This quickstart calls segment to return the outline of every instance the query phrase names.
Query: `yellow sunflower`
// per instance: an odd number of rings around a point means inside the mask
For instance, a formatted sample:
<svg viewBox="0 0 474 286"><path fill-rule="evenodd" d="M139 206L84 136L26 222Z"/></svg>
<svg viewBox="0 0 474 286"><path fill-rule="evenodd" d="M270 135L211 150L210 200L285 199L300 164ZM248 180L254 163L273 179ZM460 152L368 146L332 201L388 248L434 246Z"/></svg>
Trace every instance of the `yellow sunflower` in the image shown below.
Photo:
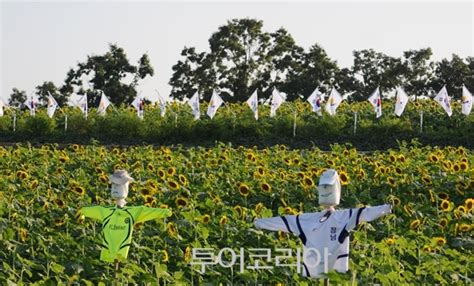
<svg viewBox="0 0 474 286"><path fill-rule="evenodd" d="M162 255L162 261L163 263L167 263L169 260L168 252L165 250L163 250L161 251Z"/></svg>
<svg viewBox="0 0 474 286"><path fill-rule="evenodd" d="M301 181L301 185L306 189L310 189L314 187L315 186L314 182L310 177L306 176L304 176Z"/></svg>
<svg viewBox="0 0 474 286"><path fill-rule="evenodd" d="M388 178L387 176L387 182L391 187L395 187L396 185L395 183L395 179L394 178L389 176Z"/></svg>
<svg viewBox="0 0 474 286"><path fill-rule="evenodd" d="M221 217L219 221L220 226L223 227L226 223L227 225L228 220L227 216L225 215Z"/></svg>
<svg viewBox="0 0 474 286"><path fill-rule="evenodd" d="M25 172L23 171L17 171L16 176L19 178L24 180L24 179L28 178L29 175Z"/></svg>
<svg viewBox="0 0 474 286"><path fill-rule="evenodd" d="M83 187L79 186L74 186L73 189L73 191L79 195L81 195L81 196L85 194L85 189Z"/></svg>
<svg viewBox="0 0 474 286"><path fill-rule="evenodd" d="M446 244L446 239L442 237L434 237L433 240L433 242L435 245L440 247Z"/></svg>
<svg viewBox="0 0 474 286"><path fill-rule="evenodd" d="M211 219L210 215L206 214L207 215L203 215L201 219L201 222L205 224L209 223L210 219Z"/></svg>
<svg viewBox="0 0 474 286"><path fill-rule="evenodd" d="M348 176L345 172L341 172L339 175L340 181L342 186L348 185L350 181L349 177Z"/></svg>
<svg viewBox="0 0 474 286"><path fill-rule="evenodd" d="M451 209L451 203L447 200L442 200L441 204L440 205L441 209L446 212L450 211Z"/></svg>
<svg viewBox="0 0 474 286"><path fill-rule="evenodd" d="M471 227L470 225L463 223L458 226L458 230L461 232L466 232L470 231Z"/></svg>
<svg viewBox="0 0 474 286"><path fill-rule="evenodd" d="M474 199L472 198L467 199L465 201L465 205L464 203L466 211L469 212L473 209L474 203Z"/></svg>
<svg viewBox="0 0 474 286"><path fill-rule="evenodd" d="M387 245L391 245L395 244L395 239L391 238L390 238L386 239L386 241Z"/></svg>
<svg viewBox="0 0 474 286"><path fill-rule="evenodd" d="M177 230L175 226L172 222L168 222L166 227L167 231L167 232L170 236L175 237L177 234Z"/></svg>
<svg viewBox="0 0 474 286"><path fill-rule="evenodd" d="M413 229L417 229L420 225L421 224L420 220L417 219L413 221L410 223L410 228Z"/></svg>
<svg viewBox="0 0 474 286"><path fill-rule="evenodd" d="M157 172L158 177L162 179L165 179L166 175L166 174L165 170L164 170L160 168Z"/></svg>
<svg viewBox="0 0 474 286"><path fill-rule="evenodd" d="M250 194L250 190L248 186L247 185L242 183L239 187L239 191L242 196L246 197Z"/></svg>
<svg viewBox="0 0 474 286"><path fill-rule="evenodd" d="M448 220L446 218L442 218L441 220L440 218L439 225L443 228L445 228L448 224Z"/></svg>
<svg viewBox="0 0 474 286"><path fill-rule="evenodd" d="M424 252L428 252L428 253L432 252L432 250L430 246L426 245L424 247L423 245L422 251Z"/></svg>
<svg viewBox="0 0 474 286"><path fill-rule="evenodd" d="M184 175L180 174L179 177L179 181L180 181L182 185L186 186L188 185L188 181L186 177Z"/></svg>
<svg viewBox="0 0 474 286"><path fill-rule="evenodd" d="M179 183L178 183L175 181L171 179L170 178L167 182L168 187L172 190L178 190L180 187Z"/></svg>
<svg viewBox="0 0 474 286"><path fill-rule="evenodd" d="M170 167L169 169L168 167L167 174L169 176L174 176L176 173L176 169L174 167Z"/></svg>
<svg viewBox="0 0 474 286"><path fill-rule="evenodd" d="M256 214L258 214L262 211L264 207L263 203L259 203L255 206L254 210Z"/></svg>
<svg viewBox="0 0 474 286"><path fill-rule="evenodd" d="M178 197L175 201L177 207L179 208L183 208L187 206L188 206L189 203L187 199L183 197Z"/></svg>
<svg viewBox="0 0 474 286"><path fill-rule="evenodd" d="M260 186L263 191L269 193L273 190L272 189L271 185L266 182L262 182Z"/></svg>
<svg viewBox="0 0 474 286"><path fill-rule="evenodd" d="M33 190L37 188L39 184L37 180L33 180L30 184L30 189Z"/></svg>

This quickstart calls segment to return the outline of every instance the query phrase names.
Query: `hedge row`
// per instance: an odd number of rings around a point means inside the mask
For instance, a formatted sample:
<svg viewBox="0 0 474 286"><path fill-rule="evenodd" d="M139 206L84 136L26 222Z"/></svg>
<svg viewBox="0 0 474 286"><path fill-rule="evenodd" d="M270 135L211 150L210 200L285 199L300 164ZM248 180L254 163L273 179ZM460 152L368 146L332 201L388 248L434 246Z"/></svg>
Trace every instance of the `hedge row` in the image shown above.
<svg viewBox="0 0 474 286"><path fill-rule="evenodd" d="M212 120L205 115L206 104L201 105L202 116L200 120L194 120L189 106L174 103L168 107L166 115L161 118L159 108L148 105L143 119L138 118L135 111L127 107L110 109L105 116L98 115L95 109L90 110L87 120L79 109L70 107L59 110L52 119L47 116L45 110L39 110L34 118L26 110L17 114L16 131L13 131L13 111L7 110L6 115L0 118L0 141L4 143L30 141L40 143L87 143L98 141L103 144L157 144L212 145L216 141L230 142L243 145L264 145L285 144L295 147L302 147L314 145L324 148L336 142L346 142L363 149L384 149L397 146L397 141L417 139L424 144L447 146L464 146L472 149L474 140L474 115L466 116L460 113L459 103L453 103L453 115L449 118L434 101L420 101L409 104L400 118L393 114L394 102L384 102L384 115L377 120L371 106L366 102L348 104L344 102L340 105L337 115L332 117L324 113L321 117L312 112L308 103L297 101L283 104L275 117L269 117L269 106L260 106L258 121L254 119L253 114L246 104L230 104L220 108ZM357 129L354 135L354 112L357 112ZM420 133L420 115L423 111L423 128ZM67 114L67 130L65 130L65 120Z"/></svg>

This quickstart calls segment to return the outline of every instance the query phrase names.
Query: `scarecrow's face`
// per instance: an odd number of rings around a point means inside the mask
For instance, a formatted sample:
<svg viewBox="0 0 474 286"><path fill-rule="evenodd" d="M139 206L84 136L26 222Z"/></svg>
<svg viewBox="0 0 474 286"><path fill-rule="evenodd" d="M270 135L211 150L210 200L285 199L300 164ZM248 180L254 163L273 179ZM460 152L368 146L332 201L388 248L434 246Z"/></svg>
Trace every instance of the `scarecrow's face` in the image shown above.
<svg viewBox="0 0 474 286"><path fill-rule="evenodd" d="M129 182L124 183L126 184L120 184L120 185L112 183L111 192L111 197L115 199L123 199L127 198L128 194Z"/></svg>
<svg viewBox="0 0 474 286"><path fill-rule="evenodd" d="M319 204L326 207L335 206L339 204L340 200L340 189L339 184L329 185L324 184L326 185L320 185L318 186L319 198Z"/></svg>

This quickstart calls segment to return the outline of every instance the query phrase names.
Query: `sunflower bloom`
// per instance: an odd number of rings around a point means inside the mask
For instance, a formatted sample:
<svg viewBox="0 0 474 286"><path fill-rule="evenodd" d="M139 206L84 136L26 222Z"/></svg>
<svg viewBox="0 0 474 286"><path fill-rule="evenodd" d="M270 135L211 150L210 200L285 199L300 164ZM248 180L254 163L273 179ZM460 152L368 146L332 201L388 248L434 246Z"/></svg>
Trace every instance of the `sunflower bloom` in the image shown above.
<svg viewBox="0 0 474 286"><path fill-rule="evenodd" d="M340 180L341 184L342 185L344 186L349 184L349 179L348 175L344 172L341 172L339 175Z"/></svg>
<svg viewBox="0 0 474 286"><path fill-rule="evenodd" d="M451 205L449 201L447 200L442 200L441 205L440 203L441 210L442 210L446 212L450 211L451 209Z"/></svg>
<svg viewBox="0 0 474 286"><path fill-rule="evenodd" d="M471 227L470 225L463 223L459 225L458 228L459 232L466 232L470 231Z"/></svg>
<svg viewBox="0 0 474 286"><path fill-rule="evenodd" d="M163 263L167 263L169 260L168 252L165 250L163 250L161 251L162 255L162 261Z"/></svg>
<svg viewBox="0 0 474 286"><path fill-rule="evenodd" d="M389 176L388 178L387 176L387 182L391 187L395 187L396 185L395 183L395 179L394 178Z"/></svg>
<svg viewBox="0 0 474 286"><path fill-rule="evenodd" d="M223 227L226 223L227 225L228 220L227 216L225 215L221 217L219 221L220 226Z"/></svg>
<svg viewBox="0 0 474 286"><path fill-rule="evenodd" d="M168 222L166 228L167 232L170 236L175 237L177 234L177 230L175 226L172 222Z"/></svg>
<svg viewBox="0 0 474 286"><path fill-rule="evenodd" d="M187 206L188 205L188 201L187 199L182 197L178 197L175 201L177 207L179 208L183 208Z"/></svg>
<svg viewBox="0 0 474 286"><path fill-rule="evenodd" d="M260 186L261 188L264 192L269 193L273 190L272 189L271 185L266 182L262 182Z"/></svg>
<svg viewBox="0 0 474 286"><path fill-rule="evenodd" d="M470 199L466 199L465 202L465 206L466 212L470 212L473 208L474 203L474 199L472 198L468 198Z"/></svg>
<svg viewBox="0 0 474 286"><path fill-rule="evenodd" d="M187 246L184 252L184 260L185 262L189 262L191 260L191 256L192 252L191 247Z"/></svg>
<svg viewBox="0 0 474 286"><path fill-rule="evenodd" d="M386 241L387 245L391 245L395 244L395 239L391 238L390 238L386 239Z"/></svg>
<svg viewBox="0 0 474 286"><path fill-rule="evenodd" d="M446 244L446 239L442 237L435 237L433 240L435 245L440 246L440 247Z"/></svg>
<svg viewBox="0 0 474 286"><path fill-rule="evenodd" d="M443 219L440 219L439 223L440 227L445 228L448 224L448 220L445 218L441 218Z"/></svg>
<svg viewBox="0 0 474 286"><path fill-rule="evenodd" d="M180 185L175 181L171 179L167 181L167 185L168 185L170 189L174 190L178 190L180 187Z"/></svg>
<svg viewBox="0 0 474 286"><path fill-rule="evenodd" d="M240 184L239 188L239 192L242 196L247 197L249 195L250 191L249 187L245 184Z"/></svg>
<svg viewBox="0 0 474 286"><path fill-rule="evenodd" d="M420 220L417 219L413 221L410 223L410 228L413 229L417 229L420 225L421 224Z"/></svg>
<svg viewBox="0 0 474 286"><path fill-rule="evenodd" d="M210 219L211 219L210 215L206 215L208 214L204 215L203 215L201 219L201 222L205 224L209 223Z"/></svg>

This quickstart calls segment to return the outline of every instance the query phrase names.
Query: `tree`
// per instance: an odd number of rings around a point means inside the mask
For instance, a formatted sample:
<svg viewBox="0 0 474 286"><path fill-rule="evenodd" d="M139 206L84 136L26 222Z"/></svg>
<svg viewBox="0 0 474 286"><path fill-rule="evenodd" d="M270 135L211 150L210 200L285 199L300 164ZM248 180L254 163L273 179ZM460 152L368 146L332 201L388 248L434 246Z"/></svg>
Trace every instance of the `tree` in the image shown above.
<svg viewBox="0 0 474 286"><path fill-rule="evenodd" d="M177 63L173 68L174 73L169 83L172 87L171 96L180 99L191 95L194 91L199 90L205 100L209 100L213 90L218 88L224 101L236 102L246 100L255 89L259 89L264 98L269 96L273 87L283 86L289 74L297 72L297 65L302 49L296 46L295 42L285 29L279 29L273 33L262 32L263 22L253 19L234 19L227 22L227 24L218 28L217 32L213 33L209 39L210 53L197 53L194 48L184 48L181 54L185 59Z"/></svg>
<svg viewBox="0 0 474 286"><path fill-rule="evenodd" d="M462 85L470 80L471 71L468 64L465 63L463 59L455 54L453 54L451 61L444 59L440 62L436 63L435 73L435 77L432 82L431 85L436 92L442 88L442 86L446 85L447 90L451 97L455 99L460 99L462 95Z"/></svg>
<svg viewBox="0 0 474 286"><path fill-rule="evenodd" d="M70 94L76 89L78 94L88 94L88 103L91 105L97 105L100 99L101 90L107 95L113 104L118 105L122 103L128 104L133 101L137 94L135 88L138 84L139 80L144 78L149 75L153 77L154 71L147 54L143 54L139 61L137 66L130 64L123 49L114 44L109 44L109 50L106 54L97 56L88 56L87 61L83 63L79 63L77 69L70 69L67 75L64 86L60 88L61 93ZM83 84L87 82L87 87Z"/></svg>
<svg viewBox="0 0 474 286"><path fill-rule="evenodd" d="M22 108L24 102L26 101L27 97L26 91L21 91L16 88L13 88L9 98L8 104L11 106L19 108Z"/></svg>
<svg viewBox="0 0 474 286"><path fill-rule="evenodd" d="M49 94L51 94L55 99L59 105L61 107L67 105L68 99L69 94L63 95L65 94L60 93L58 89L53 82L49 81L45 81L42 85L36 86L36 90L35 93L37 95L41 105L46 106Z"/></svg>
<svg viewBox="0 0 474 286"><path fill-rule="evenodd" d="M434 66L433 62L429 61L432 54L431 48L424 48L426 49L404 51L404 58L402 62L403 74L403 86L406 92L410 95L414 95L415 97L424 95L428 95L432 90L431 86L429 84L433 78Z"/></svg>
<svg viewBox="0 0 474 286"><path fill-rule="evenodd" d="M402 80L403 68L401 59L388 56L382 53L376 52L371 49L368 50L354 51L354 63L352 69L355 79L359 82L353 96L355 100L365 100L376 87L380 87L382 93L393 89L397 86L401 84Z"/></svg>
<svg viewBox="0 0 474 286"><path fill-rule="evenodd" d="M326 53L324 49L317 44L314 44L307 53L300 52L303 56L300 63L297 66L300 70L289 69L290 73L288 80L287 87L288 93L294 95L291 99L296 97L297 94L307 98L316 87L323 93L328 93L334 84L334 79L339 71L339 69L335 61L331 60Z"/></svg>

